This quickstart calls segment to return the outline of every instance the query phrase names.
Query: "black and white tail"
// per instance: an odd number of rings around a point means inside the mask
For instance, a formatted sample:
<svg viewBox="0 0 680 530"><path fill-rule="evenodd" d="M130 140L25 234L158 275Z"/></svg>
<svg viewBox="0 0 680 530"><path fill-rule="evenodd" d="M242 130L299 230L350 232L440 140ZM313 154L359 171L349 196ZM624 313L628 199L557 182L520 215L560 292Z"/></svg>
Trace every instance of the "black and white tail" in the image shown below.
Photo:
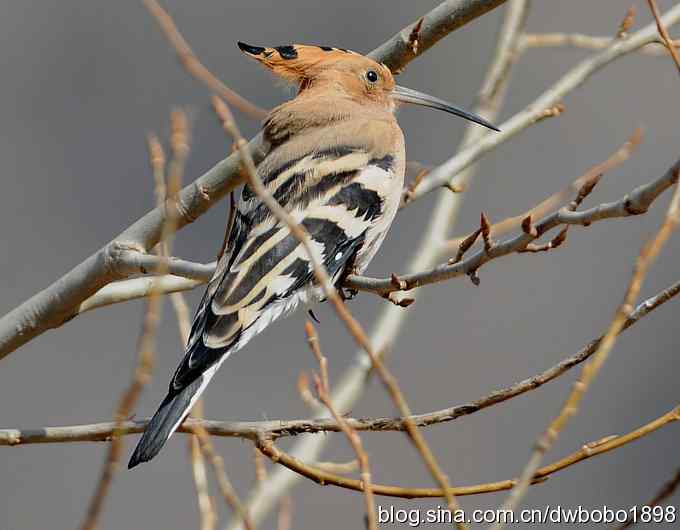
<svg viewBox="0 0 680 530"><path fill-rule="evenodd" d="M141 463L149 461L156 456L170 437L189 413L193 405L207 384L203 377L199 377L192 383L177 393L168 393L147 426L132 455L128 464L129 470Z"/></svg>

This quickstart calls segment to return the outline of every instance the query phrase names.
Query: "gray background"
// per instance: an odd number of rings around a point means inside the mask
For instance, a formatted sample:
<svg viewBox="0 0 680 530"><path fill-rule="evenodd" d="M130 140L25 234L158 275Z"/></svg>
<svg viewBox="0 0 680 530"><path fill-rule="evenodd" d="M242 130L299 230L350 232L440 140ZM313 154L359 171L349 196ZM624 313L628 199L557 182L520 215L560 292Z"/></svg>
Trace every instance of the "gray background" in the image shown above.
<svg viewBox="0 0 680 530"><path fill-rule="evenodd" d="M0 276L3 280L0 310L5 313L61 275L146 211L154 201L143 136L151 129L166 134L170 106L188 105L194 122L194 142L187 176L193 178L224 156L227 144L211 112L205 90L183 72L147 12L136 2L63 2L3 2L0 19L0 163L2 168ZM642 240L658 226L667 196L647 216L574 229L565 248L547 255L516 256L500 259L482 271L480 288L463 279L422 289L389 359L415 411L423 412L470 400L540 371L581 347L604 328L620 298ZM566 114L532 128L485 158L464 206L456 235L473 230L482 209L494 220L522 212L609 155L640 123L646 127L645 142L631 161L606 177L589 202L611 200L664 171L680 155L677 128L678 74L667 57L631 56L619 61L566 98ZM234 89L269 108L290 95L273 84L269 75L238 53L236 39L269 46L292 42L329 44L367 52L438 2L432 1L222 1L164 2L201 58ZM110 419L115 402L130 379L143 304L136 302L92 312L36 339L2 361L0 373L0 427L32 427L96 422ZM630 430L667 411L678 402L677 301L673 301L626 334L548 459L560 457L590 440ZM73 528L82 518L106 452L105 444L84 443L0 449L0 530ZM466 484L512 477L524 465L530 443L557 411L575 372L537 391L459 421L427 429L427 437L455 484ZM294 418L309 415L294 388L299 372L316 366L303 338L301 313L269 330L227 363L206 394L208 417L220 419ZM680 464L677 424L631 445L564 471L526 496L526 505L599 506L622 508L649 498ZM197 513L184 436L176 436L154 463L117 475L102 520L101 528L195 528ZM470 107L488 61L501 15L500 9L452 35L408 67L399 82ZM565 31L612 35L631 0L536 2L527 27L536 32ZM303 482L294 491L294 528L362 528L363 509L360 495ZM406 109L400 114L411 159L435 163L451 156L464 128L463 121L426 110ZM517 68L503 118L517 112L589 51L551 49L528 52ZM431 480L404 437L398 434L365 434L376 482L429 486ZM379 276L405 268L433 204L432 196L401 213L369 272ZM211 260L223 236L224 202L179 235L175 254L201 261ZM180 356L174 321L167 310L160 336L160 358L152 380L136 409L139 415L151 415ZM323 345L335 377L353 359L354 347L327 306L318 310ZM232 440L215 440L239 492L246 493L254 481L251 444ZM679 236L667 246L642 291L647 297L677 279ZM374 383L351 413L362 416L394 414L381 386ZM362 294L351 308L368 326L384 301ZM352 456L341 436L336 435L324 459L343 460ZM495 507L505 493L462 499L466 508ZM638 27L650 20L645 2L638 0ZM254 134L258 124L239 116L243 131ZM438 502L397 502L400 507L435 506ZM136 438L126 438L126 459ZM200 293L190 293L192 308Z"/></svg>

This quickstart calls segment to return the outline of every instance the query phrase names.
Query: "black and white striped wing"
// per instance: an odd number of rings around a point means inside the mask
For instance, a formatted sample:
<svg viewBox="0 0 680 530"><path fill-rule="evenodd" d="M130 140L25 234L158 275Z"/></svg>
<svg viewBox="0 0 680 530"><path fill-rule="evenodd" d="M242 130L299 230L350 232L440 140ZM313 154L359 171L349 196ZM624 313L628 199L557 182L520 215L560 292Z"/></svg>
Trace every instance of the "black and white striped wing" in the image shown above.
<svg viewBox="0 0 680 530"><path fill-rule="evenodd" d="M168 393L147 426L131 457L128 467L133 467L154 457L190 411L223 361L276 319L288 313L300 304L322 299L321 289L315 284L313 270L304 248L246 188L228 239L228 249L220 260L215 274L206 290L195 317L185 355L171 380ZM377 250L398 206L403 174L393 171L391 156L374 161L364 152L349 147L314 153L291 160L265 161L258 170L274 196L308 232L334 282L350 267L362 270Z"/></svg>
<svg viewBox="0 0 680 530"><path fill-rule="evenodd" d="M321 300L321 291L315 284L313 270L304 248L290 232L246 189L240 203L229 241L230 253L223 257L197 312L187 352L171 383L171 390L179 391L202 374L210 376L229 354L239 349L276 319L288 313L300 304ZM397 194L387 192L393 187L393 174L388 160L372 161L365 152L345 151L335 153L324 169L322 164L309 164L320 159L318 154L301 158L263 177L275 197L308 232L331 277L336 280L350 267L364 268L379 246L397 208L401 186L396 186ZM286 178L276 182L283 172ZM358 161L367 165L356 168Z"/></svg>

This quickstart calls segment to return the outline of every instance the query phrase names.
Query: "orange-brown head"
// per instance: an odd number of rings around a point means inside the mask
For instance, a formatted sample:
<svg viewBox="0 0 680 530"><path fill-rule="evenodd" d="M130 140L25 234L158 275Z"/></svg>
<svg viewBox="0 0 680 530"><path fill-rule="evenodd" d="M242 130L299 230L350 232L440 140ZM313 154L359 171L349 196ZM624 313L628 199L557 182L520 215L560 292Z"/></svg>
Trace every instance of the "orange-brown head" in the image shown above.
<svg viewBox="0 0 680 530"><path fill-rule="evenodd" d="M310 89L331 89L340 90L357 101L372 102L390 108L394 105L390 96L395 86L394 78L387 67L367 57L345 49L308 45L296 44L271 48L252 46L239 42L240 49L282 78L298 86L301 93Z"/></svg>
<svg viewBox="0 0 680 530"><path fill-rule="evenodd" d="M260 47L238 42L239 48L247 55L255 59L276 74L286 80L297 85L301 94L309 90L335 90L356 101L367 104L371 103L392 111L398 102L422 105L448 112L472 121L494 130L499 130L482 118L429 95L396 85L392 73L386 66L358 53L339 48L296 44L274 47Z"/></svg>

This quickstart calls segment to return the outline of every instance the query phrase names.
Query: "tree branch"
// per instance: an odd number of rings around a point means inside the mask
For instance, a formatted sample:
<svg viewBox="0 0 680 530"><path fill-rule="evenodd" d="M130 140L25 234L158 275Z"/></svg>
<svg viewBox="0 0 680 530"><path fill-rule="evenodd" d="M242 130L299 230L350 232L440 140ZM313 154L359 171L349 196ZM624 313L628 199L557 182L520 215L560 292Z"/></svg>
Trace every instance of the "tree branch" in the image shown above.
<svg viewBox="0 0 680 530"><path fill-rule="evenodd" d="M545 33L543 34L526 34L522 35L519 45L519 49L522 53L533 48L564 47L568 47L592 50L601 50L607 48L618 39L615 37L603 36L595 36L576 33ZM667 54L663 41L657 37L639 49L638 52L648 55L659 56ZM673 41L674 47L680 47L680 40Z"/></svg>
<svg viewBox="0 0 680 530"><path fill-rule="evenodd" d="M659 195L676 183L680 174L680 159L666 173L657 179L635 189L617 201L602 204L583 211L572 211L567 208L563 208L533 225L535 229L535 233L523 233L501 243L497 243L488 251L482 249L464 260L451 264L444 264L426 271L398 276L401 285L397 285L390 279L378 279L354 276L348 276L345 285L353 289L376 292L382 295L401 290L408 290L425 285L439 282L459 276L469 275L478 271L481 266L493 259L523 250L533 241L539 238L547 232L559 226L575 225L588 226L595 222L605 219L628 217L645 213Z"/></svg>
<svg viewBox="0 0 680 530"><path fill-rule="evenodd" d="M596 351L603 337L591 341L577 352L544 371L508 387L500 389L474 401L428 413L410 416L417 426L424 427L454 420L466 416L534 390L557 378L587 359ZM334 420L328 417L298 420L282 420L247 422L228 422L188 419L177 432L193 433L193 425L200 425L213 436L236 437L254 440L258 437L276 439L310 433L339 432L340 428ZM32 429L0 429L0 446L7 446L48 443L94 442L110 440L116 423L107 422L95 424L59 427L47 427ZM680 294L680 280L639 304L627 319L621 331L625 331L656 309ZM405 429L403 418L378 418L370 419L346 418L347 425L358 431L401 431ZM143 432L148 420L124 421L119 428L121 436Z"/></svg>
<svg viewBox="0 0 680 530"><path fill-rule="evenodd" d="M387 65L394 73L400 73L412 60L421 55L450 33L458 29L491 10L503 4L507 0L448 0L443 2L413 23L408 25L383 44L367 55L372 58ZM413 47L413 33L417 26L417 47Z"/></svg>
<svg viewBox="0 0 680 530"><path fill-rule="evenodd" d="M670 171L676 188L661 226L655 235L644 244L635 263L632 276L626 288L622 302L617 308L604 336L592 358L583 368L559 412L536 441L528 462L522 472L518 483L508 496L501 509L513 511L517 508L544 456L552 446L567 423L578 411L582 398L600 371L609 354L616 343L637 298L649 269L673 231L680 225L680 185L678 181L680 174L680 162ZM492 530L501 530L506 522L498 521L492 526ZM626 202L624 211L638 211L635 206ZM610 208L606 206L595 210L605 215ZM569 212L577 216L588 212ZM615 210L619 207L614 203L612 208ZM643 203L641 208L646 209Z"/></svg>
<svg viewBox="0 0 680 530"><path fill-rule="evenodd" d="M123 244L142 252L150 250L158 242L163 220L163 209L156 208L145 215L114 239L52 284L0 319L0 359L47 330L58 327L75 316L80 305L104 286L113 281L124 279L124 275L117 269L117 246ZM389 64L395 68L402 68L446 35L501 4L505 0L447 0L427 15L428 23L423 26L417 55L399 43L403 32L409 32L413 29L411 25L369 54L376 60ZM243 182L238 155L232 154L182 190L179 195L180 214L177 228L181 229L202 215L223 197ZM249 142L248 147L256 162L263 157L266 148L259 135Z"/></svg>
<svg viewBox="0 0 680 530"><path fill-rule="evenodd" d="M661 18L659 10L655 0L647 0L649 6L656 23L658 32L662 41L665 45L673 60L679 73L680 73L680 56L675 48L675 45L668 33L664 23Z"/></svg>
<svg viewBox="0 0 680 530"><path fill-rule="evenodd" d="M680 405L662 416L622 436L610 436L584 444L575 452L553 463L536 470L530 482L531 485L541 483L555 473L587 459L616 449L648 435L669 424L680 420ZM271 440L258 440L258 448L273 461L313 481L323 485L332 485L356 491L363 491L363 485L361 481L330 473L307 464L274 446ZM517 479L502 480L502 481L452 488L447 492L441 489L405 487L377 484L372 484L373 493L377 495L404 498L422 498L443 497L446 493L463 496L495 492L511 489L518 483Z"/></svg>
<svg viewBox="0 0 680 530"><path fill-rule="evenodd" d="M411 198L417 198L438 188L452 183L452 179L461 171L477 160L485 153L511 138L545 116L545 111L554 107L570 92L582 85L590 76L599 71L614 60L634 51L645 45L658 40L656 23L651 23L623 40L616 40L606 49L582 61L568 72L556 83L524 109L499 126L502 132L498 133L485 133L482 138L430 172L410 194ZM680 5L676 5L667 12L661 20L666 27L672 25L680 21Z"/></svg>
<svg viewBox="0 0 680 530"><path fill-rule="evenodd" d="M642 128L637 128L626 142L606 160L592 167L564 188L530 209L519 215L507 218L502 221L493 224L490 228L490 236L496 238L522 226L522 224L527 218L538 219L547 215L561 204L565 202L569 195L578 193L582 186L598 176L606 173L625 162L642 141ZM442 251L457 251L463 243L469 236L459 237L446 241Z"/></svg>
<svg viewBox="0 0 680 530"><path fill-rule="evenodd" d="M210 90L224 98L230 104L248 116L257 120L261 120L265 118L268 112L254 104L227 86L200 62L189 45L180 33L169 14L161 6L157 0L142 0L145 6L158 23L163 33L175 51L178 59L181 64L191 75L205 84Z"/></svg>

